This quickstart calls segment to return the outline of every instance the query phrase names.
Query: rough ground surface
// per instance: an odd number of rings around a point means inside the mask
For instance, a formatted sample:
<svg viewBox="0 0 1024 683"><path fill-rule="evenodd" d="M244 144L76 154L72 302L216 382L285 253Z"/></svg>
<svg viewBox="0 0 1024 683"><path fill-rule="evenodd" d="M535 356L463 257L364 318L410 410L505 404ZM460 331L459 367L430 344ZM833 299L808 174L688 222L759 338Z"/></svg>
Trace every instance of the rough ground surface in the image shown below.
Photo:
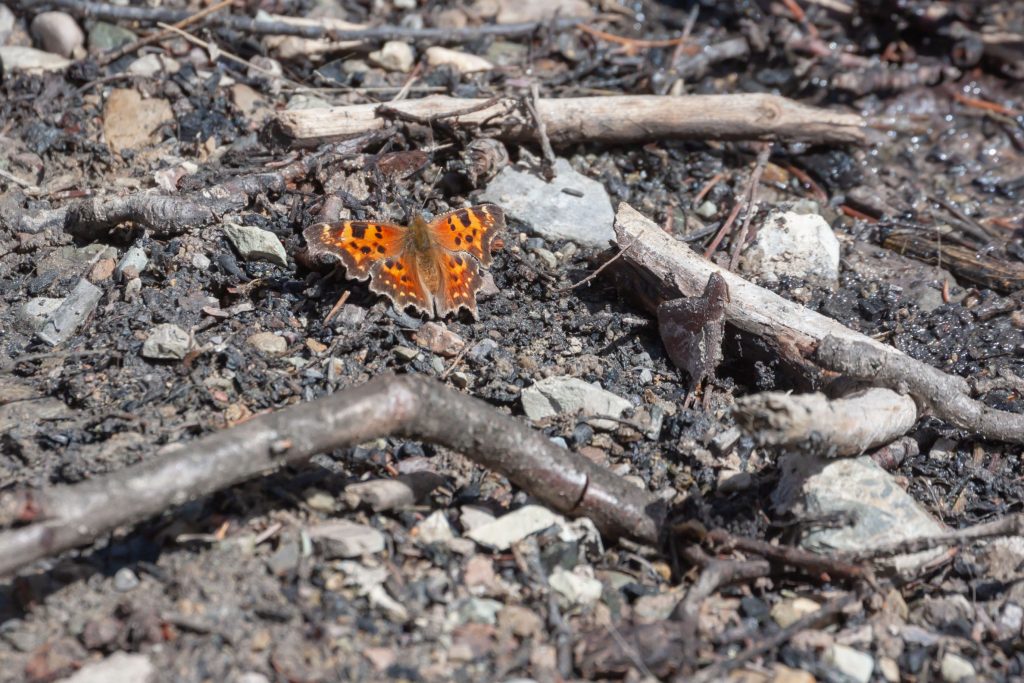
<svg viewBox="0 0 1024 683"><path fill-rule="evenodd" d="M521 416L521 391L545 377L568 376L596 383L634 406L624 425L597 430L585 416L563 415L533 423L537 429L681 506L681 514L744 536L788 542L788 520L770 507L777 454L754 448L754 439L730 437L732 396L793 384L780 370L727 353L709 407L682 408L690 381L668 361L654 317L609 277L570 289L607 257L597 250L542 236L511 219L475 321L465 315L445 322L466 348L421 349L415 337L424 324L358 284L302 258L302 230L320 217L327 196L335 215L402 221L421 208L433 214L473 203L491 176L473 170L472 134L407 126L353 154L323 157L306 177L255 197L223 219L276 234L288 261L243 260L219 223L160 237L128 222L86 238L58 228L29 234L18 221L85 195L189 192L277 166L294 154L259 135L268 112L315 97L337 104L390 100L410 79L366 42L329 56L280 59L287 81L267 76L277 56L269 38L198 24L193 33L261 66L251 69L173 37L100 67L95 46L62 73L24 74L6 67L0 93L0 489L75 483L157 456L162 448L389 373L423 373ZM609 664L602 655L609 634L665 622L697 575L669 551L602 543L586 525L562 520L504 551L491 551L464 536L483 512L498 516L529 502L525 494L455 453L401 440L383 440L316 457L311 466L239 485L0 582L0 681L53 681L116 650L143 654L161 681L481 680L668 677L716 662L780 631L776 608L793 605L794 592L819 602L850 586L786 571L721 590L703 604L697 653L668 649L642 663L636 653ZM1024 53L969 58L980 46L950 37L953 18L921 19L926 2L898 10L841 3L861 19L807 1L802 22L781 5L737 3L738 10L700 5L689 43L702 46L745 36L753 54L681 81L671 74L675 48L611 42L584 30L540 31L529 37L483 37L454 48L489 58L498 68L470 74L424 62L408 96L440 91L461 96L522 95L533 78L547 97L605 94L776 92L813 104L859 111L894 125L878 144L859 149L777 144L758 193L764 207L813 200L840 240L842 257L836 289L784 277L773 289L951 373L975 379L986 404L1017 412L1024 374L1019 266L1024 215L1020 209ZM874 680L956 680L954 654L971 662L979 680L1017 680L1023 675L1021 538L972 548L751 660L744 680L843 680L845 645L870 659ZM621 149L584 145L558 151L578 172L602 183L613 207L623 200L702 250L742 193L756 152L744 143L654 141ZM893 477L936 519L958 528L1022 510L1020 447L978 440L926 418L912 435L920 454L903 459ZM492 23L490 3L276 3L266 10L412 27ZM416 507L384 512L350 508L344 489L354 482L425 469L441 474L447 482ZM605 3L586 25L637 40L679 37L691 7ZM40 341L25 308L65 297L83 277L103 290L99 304L67 340L53 347ZM1016 3L942 5L966 26L1022 34ZM335 518L366 525L372 552L347 557L310 537ZM925 245L958 244L972 257L933 265L897 253L894 233ZM178 355L157 359L144 345L162 324L175 324L191 338ZM0 44L29 45L32 12L15 5L12 32L0 25ZM148 255L145 267L115 274L114 267L132 246ZM137 65L142 56L167 60L156 74ZM512 146L511 159L537 158L538 148ZM629 426L649 423L662 420L655 439ZM344 291L350 296L328 324L324 320ZM97 21L78 18L92 44ZM121 21L137 37L151 28ZM1010 272L998 282L978 269ZM411 42L416 60L430 44ZM563 3L569 16L586 3Z"/></svg>

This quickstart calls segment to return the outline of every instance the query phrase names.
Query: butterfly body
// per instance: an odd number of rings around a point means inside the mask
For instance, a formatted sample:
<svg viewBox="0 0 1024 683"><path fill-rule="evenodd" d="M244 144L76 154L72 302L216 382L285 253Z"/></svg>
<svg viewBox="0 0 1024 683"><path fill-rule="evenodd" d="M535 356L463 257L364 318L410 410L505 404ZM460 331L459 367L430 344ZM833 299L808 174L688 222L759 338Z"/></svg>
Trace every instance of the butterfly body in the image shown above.
<svg viewBox="0 0 1024 683"><path fill-rule="evenodd" d="M360 280L370 279L370 290L388 297L400 310L408 306L431 315L442 317L465 308L476 317L476 293L484 281L480 270L491 263L490 247L495 237L505 227L504 214L498 206L484 205L456 210L429 220L415 215L408 226L370 221L344 221L311 225L304 233L312 256L329 255L342 261L348 277Z"/></svg>

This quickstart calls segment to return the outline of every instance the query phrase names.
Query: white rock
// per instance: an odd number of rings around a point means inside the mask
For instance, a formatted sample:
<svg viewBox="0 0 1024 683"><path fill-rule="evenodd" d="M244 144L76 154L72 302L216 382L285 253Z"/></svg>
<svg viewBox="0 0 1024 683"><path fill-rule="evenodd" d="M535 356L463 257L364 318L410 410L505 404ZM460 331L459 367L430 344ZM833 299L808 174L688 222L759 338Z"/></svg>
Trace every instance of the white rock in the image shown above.
<svg viewBox="0 0 1024 683"><path fill-rule="evenodd" d="M772 618L780 627L785 628L789 626L801 618L820 609L820 603L807 598L799 597L789 600L785 600L773 606L770 613Z"/></svg>
<svg viewBox="0 0 1024 683"><path fill-rule="evenodd" d="M610 199L601 183L576 172L566 159L558 158L555 164L556 177L549 183L540 174L540 169L529 169L521 165L505 167L490 183L482 194L482 200L495 203L502 207L507 216L525 224L535 233L549 240L567 239L582 245L605 248L614 237L613 229L614 213Z"/></svg>
<svg viewBox="0 0 1024 683"><path fill-rule="evenodd" d="M745 273L756 275L768 282L776 282L781 275L804 279L826 286L833 287L837 286L840 252L839 243L828 223L818 213L802 214L791 211L773 211L765 219L752 245L745 250L740 269Z"/></svg>
<svg viewBox="0 0 1024 683"><path fill-rule="evenodd" d="M449 65L455 68L458 72L463 74L488 71L492 70L495 66L485 58L468 53L437 46L432 46L426 50L425 54L428 65L433 66Z"/></svg>
<svg viewBox="0 0 1024 683"><path fill-rule="evenodd" d="M587 0L497 0L498 7L497 16L497 22L503 24L541 21L545 21L559 17L573 17L586 18L593 15L594 9Z"/></svg>
<svg viewBox="0 0 1024 683"><path fill-rule="evenodd" d="M859 551L909 538L928 537L942 534L946 529L925 510L886 472L869 457L834 459L798 454L789 454L779 459L780 481L772 496L778 511L793 513L797 516L817 519L839 515L852 517L852 523L833 528L816 528L806 532L799 545L814 552L830 554L840 551ZM903 555L877 561L881 565L903 572L909 572L943 554L946 550L942 547L910 555Z"/></svg>
<svg viewBox="0 0 1024 683"><path fill-rule="evenodd" d="M38 73L63 70L72 62L58 55L34 48L21 46L0 47L0 60L3 64L5 70L11 73L19 72L28 73Z"/></svg>
<svg viewBox="0 0 1024 683"><path fill-rule="evenodd" d="M562 596L569 604L585 606L597 602L601 597L603 589L603 584L595 578L580 573L567 571L560 566L556 566L549 577L549 584L551 588Z"/></svg>
<svg viewBox="0 0 1024 683"><path fill-rule="evenodd" d="M272 332L261 332L250 335L245 341L262 353L269 355L281 355L287 352L288 344L286 339Z"/></svg>
<svg viewBox="0 0 1024 683"><path fill-rule="evenodd" d="M181 67L177 60L166 56L150 53L133 61L126 69L127 73L144 77L152 77L162 73L171 74L177 73Z"/></svg>
<svg viewBox="0 0 1024 683"><path fill-rule="evenodd" d="M232 223L225 223L223 227L225 234L244 260L264 260L283 267L287 265L287 254L278 237L272 232L251 226L244 226Z"/></svg>
<svg viewBox="0 0 1024 683"><path fill-rule="evenodd" d="M459 520L462 527L465 531L470 531L495 521L495 516L488 511L480 507L472 505L467 505L460 508L460 516Z"/></svg>
<svg viewBox="0 0 1024 683"><path fill-rule="evenodd" d="M833 644L826 653L825 660L834 667L857 683L869 683L874 667L874 661L872 656L844 645L838 644Z"/></svg>
<svg viewBox="0 0 1024 683"><path fill-rule="evenodd" d="M437 510L416 525L416 540L422 544L427 545L434 543L444 543L454 538L453 532L446 515L443 510Z"/></svg>
<svg viewBox="0 0 1024 683"><path fill-rule="evenodd" d="M114 272L115 277L119 280L135 277L142 273L148 264L148 256L143 248L136 246L131 246L125 253L115 267ZM130 272L126 274L126 269Z"/></svg>
<svg viewBox="0 0 1024 683"><path fill-rule="evenodd" d="M0 45L4 45L9 37L14 31L16 18L12 11L4 4L0 4Z"/></svg>
<svg viewBox="0 0 1024 683"><path fill-rule="evenodd" d="M33 37L45 51L67 58L72 57L77 48L84 47L85 35L72 16L63 12L51 11L41 13L35 16L30 25L30 31Z"/></svg>
<svg viewBox="0 0 1024 683"><path fill-rule="evenodd" d="M973 677L977 674L973 665L969 661L962 657L953 653L947 652L944 656L941 662L941 674L945 683L957 683L964 678Z"/></svg>
<svg viewBox="0 0 1024 683"><path fill-rule="evenodd" d="M553 376L541 380L520 392L524 411L529 419L536 420L563 414L575 415L620 417L624 412L632 407L629 401L599 387L577 378L560 376ZM611 420L592 420L593 426L603 429L614 429L618 424Z"/></svg>
<svg viewBox="0 0 1024 683"><path fill-rule="evenodd" d="M57 309L53 311L43 324L37 333L39 338L52 346L62 343L71 337L88 318L96 308L103 294L102 290L83 278L76 285Z"/></svg>
<svg viewBox="0 0 1024 683"><path fill-rule="evenodd" d="M155 679L156 669L147 656L140 654L130 654L123 652L116 652L103 660L86 664L72 676L62 679L61 683L147 683Z"/></svg>
<svg viewBox="0 0 1024 683"><path fill-rule="evenodd" d="M405 72L410 71L415 61L415 55L413 49L409 44L399 41L389 41L384 44L380 50L370 53L368 57L371 63L390 71Z"/></svg>
<svg viewBox="0 0 1024 683"><path fill-rule="evenodd" d="M191 339L189 333L177 325L171 324L161 324L153 328L143 345L141 355L146 358L157 359L179 360L184 358L191 345Z"/></svg>
<svg viewBox="0 0 1024 683"><path fill-rule="evenodd" d="M385 549L385 539L383 533L372 527L344 520L337 520L313 526L307 530L309 537L318 544L327 559L344 558L352 558L379 552Z"/></svg>
<svg viewBox="0 0 1024 683"><path fill-rule="evenodd" d="M18 318L23 330L27 333L32 333L38 330L45 322L60 306L63 302L64 298L35 297L22 304L18 309Z"/></svg>
<svg viewBox="0 0 1024 683"><path fill-rule="evenodd" d="M482 545L501 551L507 549L517 542L533 534L544 530L558 522L560 517L543 506L535 505L528 505L504 515L487 524L476 527L467 533L468 538Z"/></svg>

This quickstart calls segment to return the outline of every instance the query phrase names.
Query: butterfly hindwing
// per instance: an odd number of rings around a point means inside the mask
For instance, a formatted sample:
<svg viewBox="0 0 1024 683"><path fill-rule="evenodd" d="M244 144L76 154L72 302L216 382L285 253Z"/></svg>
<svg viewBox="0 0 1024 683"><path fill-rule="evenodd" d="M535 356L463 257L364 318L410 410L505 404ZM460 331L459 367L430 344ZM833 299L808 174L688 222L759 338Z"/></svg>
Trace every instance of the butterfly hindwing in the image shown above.
<svg viewBox="0 0 1024 683"><path fill-rule="evenodd" d="M435 302L438 317L444 318L448 313L457 313L460 308L465 307L475 319L477 315L476 294L483 282L480 265L475 257L467 253L455 253L445 252L441 258L441 287Z"/></svg>
<svg viewBox="0 0 1024 683"><path fill-rule="evenodd" d="M434 298L431 292L425 287L417 258L406 251L401 254L383 259L373 266L371 274L370 290L388 297L399 311L410 305L419 311L432 316L434 307Z"/></svg>

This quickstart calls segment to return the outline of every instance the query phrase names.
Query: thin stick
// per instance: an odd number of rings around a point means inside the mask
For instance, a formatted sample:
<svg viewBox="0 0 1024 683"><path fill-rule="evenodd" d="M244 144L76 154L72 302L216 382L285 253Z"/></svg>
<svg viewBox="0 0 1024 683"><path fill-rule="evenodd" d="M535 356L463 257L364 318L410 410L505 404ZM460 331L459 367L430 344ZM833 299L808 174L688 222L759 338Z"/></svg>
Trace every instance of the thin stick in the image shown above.
<svg viewBox="0 0 1024 683"><path fill-rule="evenodd" d="M732 208L726 220L717 233L712 241L704 251L704 258L709 259L716 250L725 236L731 229L743 205L743 200L737 199Z"/></svg>
<svg viewBox="0 0 1024 683"><path fill-rule="evenodd" d="M557 293L561 293L573 290L595 279L600 273L619 259L624 256L627 251L631 248L635 242L626 246L590 274L580 281L567 287L561 288Z"/></svg>
<svg viewBox="0 0 1024 683"><path fill-rule="evenodd" d="M861 551L839 554L842 559L851 562L860 562L898 555L911 554L945 546L961 546L980 540L997 537L1018 536L1024 535L1024 514L1018 513L996 520L936 536L911 538Z"/></svg>
<svg viewBox="0 0 1024 683"><path fill-rule="evenodd" d="M340 296L325 318L323 324L328 324L335 316L341 308L347 301L350 296L351 292L350 290L345 290Z"/></svg>
<svg viewBox="0 0 1024 683"><path fill-rule="evenodd" d="M762 143L759 151L750 177L746 194L746 211L743 223L739 234L731 245L731 254L729 269L735 272L743 246L746 240L751 222L756 209L755 199L761 176L768 162L772 148L772 143Z"/></svg>
<svg viewBox="0 0 1024 683"><path fill-rule="evenodd" d="M105 66L127 54L133 53L147 45L164 40L172 35L170 31L162 30L139 39L129 44L98 57L97 62L99 66ZM189 17L174 24L176 29L183 29L232 4L234 0L223 0L221 2L199 11Z"/></svg>
<svg viewBox="0 0 1024 683"><path fill-rule="evenodd" d="M556 175L554 168L556 160L544 121L538 112L537 105L540 99L539 84L534 80L530 85L530 97L525 100L526 106L535 123L538 137L544 159L543 176L550 182Z"/></svg>

